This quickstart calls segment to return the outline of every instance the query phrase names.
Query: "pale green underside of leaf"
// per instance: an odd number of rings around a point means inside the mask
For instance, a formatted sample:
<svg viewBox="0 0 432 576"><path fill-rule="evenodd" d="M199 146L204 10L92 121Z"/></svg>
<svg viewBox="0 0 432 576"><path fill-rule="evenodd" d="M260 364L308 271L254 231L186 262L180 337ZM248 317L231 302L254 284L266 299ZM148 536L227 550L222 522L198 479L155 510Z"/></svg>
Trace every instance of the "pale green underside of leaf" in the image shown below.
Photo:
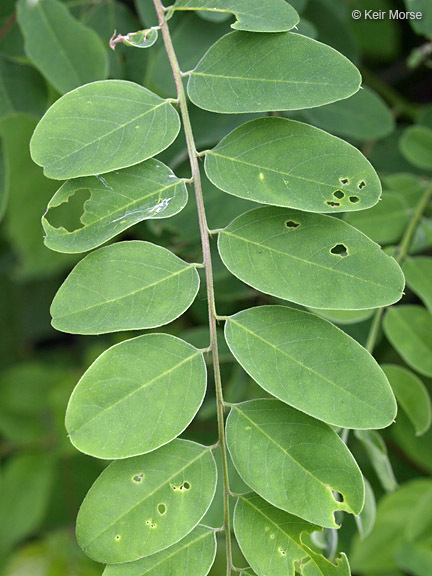
<svg viewBox="0 0 432 576"><path fill-rule="evenodd" d="M171 104L138 84L120 80L108 80L88 84L70 92L55 102L49 109L36 128L30 145L32 157L35 163L44 167L44 172L47 177L61 180L106 173L137 164L157 154L169 146L177 137L180 127L180 122L178 114Z"/></svg>
<svg viewBox="0 0 432 576"><path fill-rule="evenodd" d="M276 110L296 110L316 107L346 98L358 91L361 81L360 73L351 62L332 48L298 34L288 33L265 35L243 32L234 32L223 37L211 47L193 71L188 82L188 94L193 103L200 107L214 112L229 113L262 112Z"/></svg>
<svg viewBox="0 0 432 576"><path fill-rule="evenodd" d="M432 315L420 306L410 305L396 307L388 310L385 316L383 325L386 336L396 350L409 366L418 372L426 376L432 377Z"/></svg>
<svg viewBox="0 0 432 576"><path fill-rule="evenodd" d="M262 207L241 215L219 234L218 249L224 264L237 277L258 290L305 306L319 309L352 310L375 308L392 304L400 299L404 286L404 279L401 269L393 258L384 254L380 247L355 229L342 221L328 216L306 213L282 208Z"/></svg>
<svg viewBox="0 0 432 576"><path fill-rule="evenodd" d="M148 334L116 345L105 352L94 362L81 379L71 396L66 415L66 428L75 447L83 452L99 458L110 459L126 458L150 452L171 441L183 431L193 419L202 403L206 389L206 368L202 352L182 340L166 334Z"/></svg>
<svg viewBox="0 0 432 576"><path fill-rule="evenodd" d="M346 142L309 125L281 118L261 118L242 125L227 136L213 149L206 153L205 168L208 178L219 188L233 195L260 203L293 208L313 212L340 212L366 209L377 203L381 194L381 184L373 168L361 152Z"/></svg>
<svg viewBox="0 0 432 576"><path fill-rule="evenodd" d="M429 311L432 312L432 258L426 257L411 257L405 261L402 268L406 278L407 285L413 292L419 296Z"/></svg>
<svg viewBox="0 0 432 576"><path fill-rule="evenodd" d="M351 97L347 99L302 113L302 118L320 128L343 137L353 138L360 141L384 138L394 130L395 124L392 112L380 97L368 88L363 88Z"/></svg>
<svg viewBox="0 0 432 576"><path fill-rule="evenodd" d="M142 220L167 218L176 214L186 205L188 196L185 181L177 178L169 168L160 162L150 159L143 163L119 171L111 172L102 176L93 176L70 180L61 186L52 199L42 220L45 233L45 243L48 248L59 252L76 253L92 250ZM91 196L83 204L79 227L71 230L67 225L67 215L60 228L49 224L50 210L62 205L68 208L69 201L78 191L87 191Z"/></svg>
<svg viewBox="0 0 432 576"><path fill-rule="evenodd" d="M208 509L214 496L217 477L216 465L210 449L190 441L175 440L169 444L150 454L115 462L104 471L89 491L81 507L77 521L77 540L84 551L90 558L103 563L112 564L135 561L142 557L149 556L177 543L195 528Z"/></svg>
<svg viewBox="0 0 432 576"><path fill-rule="evenodd" d="M399 404L403 409L414 426L417 437L423 434L431 427L432 413L431 400L427 389L421 380L414 374L405 368L395 365L383 365L383 369L389 380Z"/></svg>
<svg viewBox="0 0 432 576"><path fill-rule="evenodd" d="M38 117L42 115L46 108L48 95L46 84L41 76L34 68L10 61L0 56L0 118L15 114L23 113Z"/></svg>
<svg viewBox="0 0 432 576"><path fill-rule="evenodd" d="M404 131L399 143L401 152L408 161L413 165L424 170L432 170L432 131L430 128L423 126L411 126Z"/></svg>
<svg viewBox="0 0 432 576"><path fill-rule="evenodd" d="M379 433L373 430L356 430L355 435L363 444L369 459L381 484L386 491L391 492L397 489L398 485L389 459L386 445L383 439Z"/></svg>
<svg viewBox="0 0 432 576"><path fill-rule="evenodd" d="M356 522L359 534L362 539L366 538L372 531L375 524L376 516L376 502L374 493L372 488L368 480L364 477L365 491L365 503L363 509L359 515L355 517Z"/></svg>
<svg viewBox="0 0 432 576"><path fill-rule="evenodd" d="M166 249L147 242L132 241L118 243L96 250L85 257L73 270L62 285L56 295L51 306L52 324L56 329L65 332L81 334L99 334L118 331L146 329L164 325L179 317L194 302L199 286L199 277L195 265L186 263Z"/></svg>
<svg viewBox="0 0 432 576"><path fill-rule="evenodd" d="M410 213L403 199L399 194L385 191L382 196L381 201L370 210L366 211L346 214L344 220L365 234L372 240L382 245L387 245L397 243L401 238L409 222Z"/></svg>
<svg viewBox="0 0 432 576"><path fill-rule="evenodd" d="M357 515L361 510L364 500L364 487L361 473L354 459L345 445L330 427L276 400L264 399L234 405L227 420L227 442L233 462L243 480L256 492L274 506L320 526L338 528L333 515L336 510L343 510ZM337 502L332 491L340 492L344 498L343 502Z"/></svg>
<svg viewBox="0 0 432 576"><path fill-rule="evenodd" d="M298 562L301 566L298 571L303 575L338 576L350 576L348 561L344 554L335 565L303 544L301 538L303 533L310 534L314 531L319 530L318 526L304 522L300 519L272 506L254 494L247 494L239 497L235 510L234 523L234 529L238 543L246 559L258 576L295 576L295 568Z"/></svg>
<svg viewBox="0 0 432 576"><path fill-rule="evenodd" d="M17 5L17 12L18 22L25 39L25 50L28 57L55 88L59 92L63 94L85 83L106 78L108 71L108 61L107 52L102 42L96 33L82 24L73 17L65 5L55 0L20 0Z"/></svg>
<svg viewBox="0 0 432 576"><path fill-rule="evenodd" d="M207 576L213 564L216 552L216 545L215 530L204 526L197 526L191 533L178 543L156 554L138 561L125 564L108 566L103 573L103 576L183 576L187 574L193 576Z"/></svg>
<svg viewBox="0 0 432 576"><path fill-rule="evenodd" d="M374 310L322 310L311 308L310 307L310 311L326 319L333 323L340 325L346 325L355 324L366 321L374 314Z"/></svg>
<svg viewBox="0 0 432 576"><path fill-rule="evenodd" d="M260 0L177 0L174 6L174 10L200 10L232 13L236 16L237 20L231 27L238 30L253 32L283 32L291 30L299 21L299 17L295 10L284 0L268 0L264 3Z"/></svg>
<svg viewBox="0 0 432 576"><path fill-rule="evenodd" d="M289 405L331 425L348 428L382 428L391 424L396 414L396 404L392 391L384 373L370 354L359 344L330 323L310 313L280 306L264 306L242 311L226 319L225 336L232 353L245 370L268 392Z"/></svg>

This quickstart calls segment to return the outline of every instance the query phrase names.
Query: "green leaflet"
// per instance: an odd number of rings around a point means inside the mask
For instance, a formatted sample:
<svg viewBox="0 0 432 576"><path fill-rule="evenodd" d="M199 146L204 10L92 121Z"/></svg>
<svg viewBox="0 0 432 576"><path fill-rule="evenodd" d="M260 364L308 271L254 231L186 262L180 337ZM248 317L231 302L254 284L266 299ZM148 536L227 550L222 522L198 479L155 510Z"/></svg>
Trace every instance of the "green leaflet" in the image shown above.
<svg viewBox="0 0 432 576"><path fill-rule="evenodd" d="M355 324L366 321L374 314L374 310L322 310L310 308L310 311L316 314L333 323L340 325L346 325Z"/></svg>
<svg viewBox="0 0 432 576"><path fill-rule="evenodd" d="M396 568L395 553L405 536L406 527L415 511L420 500L430 491L432 484L430 479L418 478L413 481L408 482L403 485L394 493L385 496L378 502L376 523L374 528L368 537L363 540L358 539L354 541L354 545L350 557L352 568L354 574L392 574ZM431 516L424 514L423 508L423 516Z"/></svg>
<svg viewBox="0 0 432 576"><path fill-rule="evenodd" d="M362 510L364 499L364 486L361 473L353 457L343 442L330 427L276 400L266 399L247 402L233 406L227 421L227 442L233 462L243 480L258 494L273 505L310 522L326 527L337 528L334 517L335 510L343 510L357 515ZM336 500L333 491L342 493L343 503Z"/></svg>
<svg viewBox="0 0 432 576"><path fill-rule="evenodd" d="M163 551L135 562L120 565L108 566L102 576L184 576L188 574L195 576L206 576L213 564L216 552L215 530L204 526L197 526L191 533L178 543Z"/></svg>
<svg viewBox="0 0 432 576"><path fill-rule="evenodd" d="M147 242L133 241L117 243L100 249L91 253L78 263L57 292L51 307L52 325L59 331L81 334L99 334L127 330L136 330L156 327L169 323L182 314L193 303L199 287L199 277L195 265L186 263L166 249Z"/></svg>
<svg viewBox="0 0 432 576"><path fill-rule="evenodd" d="M168 218L178 213L187 204L187 191L184 179L178 179L168 167L158 161L151 159L143 163L122 170L109 173L102 176L92 176L70 180L61 186L52 199L42 220L45 233L45 244L52 250L69 253L88 251L98 246L139 222L148 219ZM68 221L74 217L74 211L69 201L78 193L84 193L91 196L81 204L79 221L68 225ZM54 208L63 205L65 214L60 227L56 227L50 224L51 214Z"/></svg>
<svg viewBox="0 0 432 576"><path fill-rule="evenodd" d="M195 10L223 12L231 12L236 15L237 21L231 27L238 30L253 32L283 32L292 29L295 25L299 23L299 17L295 10L284 0L268 0L264 3L260 0L177 0L173 8L175 10Z"/></svg>
<svg viewBox="0 0 432 576"><path fill-rule="evenodd" d="M368 480L364 477L365 491L365 503L363 509L359 515L355 517L356 522L359 534L362 539L366 538L372 531L375 524L376 516L376 502L374 493L372 488Z"/></svg>
<svg viewBox="0 0 432 576"><path fill-rule="evenodd" d="M2 470L2 478L0 498L0 514L3 519L10 518L13 522L2 522L0 526L0 551L2 555L17 543L31 535L40 525L44 519L49 502L55 471L54 463L49 454L30 454L22 453L10 457ZM27 487L23 491L23 486Z"/></svg>
<svg viewBox="0 0 432 576"><path fill-rule="evenodd" d="M66 427L73 445L83 452L99 458L110 459L126 458L153 451L177 437L192 421L203 401L206 389L206 368L202 352L182 340L166 334L149 334L125 341L110 348L95 361L80 380L71 397L66 414Z"/></svg>
<svg viewBox="0 0 432 576"><path fill-rule="evenodd" d="M411 126L404 131L399 142L400 149L405 158L413 165L423 170L432 170L432 130L428 127L417 125L419 126Z"/></svg>
<svg viewBox="0 0 432 576"><path fill-rule="evenodd" d="M306 111L301 114L303 119L322 129L343 137L353 138L362 141L382 138L394 131L395 123L391 110L377 94L368 88L363 88L349 98L326 106Z"/></svg>
<svg viewBox="0 0 432 576"><path fill-rule="evenodd" d="M207 110L224 113L262 112L276 110L295 110L316 107L346 98L358 91L361 81L360 72L346 58L333 49L316 41L297 34L289 33L265 35L243 32L235 32L225 36L213 45L192 72L188 84L188 94L193 103Z"/></svg>
<svg viewBox="0 0 432 576"><path fill-rule="evenodd" d="M180 122L178 114L171 104L145 88L134 83L120 80L107 80L82 86L60 98L49 109L38 125L31 140L31 154L35 163L43 166L46 177L57 179L66 179L105 173L137 164L157 154L169 146L177 136L180 128Z"/></svg>
<svg viewBox="0 0 432 576"><path fill-rule="evenodd" d="M429 37L432 35L432 7L429 0L405 0L406 10L414 12L420 12L423 16L419 19L414 19L410 20L410 24L415 31L419 34Z"/></svg>
<svg viewBox="0 0 432 576"><path fill-rule="evenodd" d="M270 505L255 494L247 494L239 497L235 508L234 529L240 547L246 559L258 576L295 576L295 566L299 561L300 565L299 573L305 576L350 576L349 564L345 555L340 558L335 565L322 556L314 552L301 541L304 533L309 534L320 529L318 526L302 521L297 517L291 515Z"/></svg>
<svg viewBox="0 0 432 576"><path fill-rule="evenodd" d="M77 539L84 552L91 558L99 562L111 564L131 562L158 552L176 543L191 532L205 514L214 496L216 484L216 465L210 449L190 441L176 440L151 454L115 462L104 471L89 491L81 507L77 521Z"/></svg>
<svg viewBox="0 0 432 576"><path fill-rule="evenodd" d="M261 291L305 306L322 309L345 310L369 309L388 305L400 299L404 285L403 274L395 260L383 253L379 246L347 224L337 219L322 215L304 213L293 210L271 207L261 207L241 215L219 234L218 248L223 262L233 274L248 284Z"/></svg>
<svg viewBox="0 0 432 576"><path fill-rule="evenodd" d="M344 220L362 232L374 241L382 245L387 245L397 243L401 238L409 222L410 217L410 213L403 199L399 194L385 191L382 196L381 201L370 210L361 212L349 213L344 216Z"/></svg>
<svg viewBox="0 0 432 576"><path fill-rule="evenodd" d="M207 177L219 188L236 196L261 203L294 208L312 212L337 212L367 209L377 203L381 194L381 184L373 168L360 151L342 140L309 125L281 118L261 118L244 124L225 137L214 149L207 152L205 166Z"/></svg>
<svg viewBox="0 0 432 576"><path fill-rule="evenodd" d="M42 116L46 108L48 96L46 82L34 68L10 61L0 55L0 118L15 114L23 113L38 117Z"/></svg>
<svg viewBox="0 0 432 576"><path fill-rule="evenodd" d="M418 372L426 376L432 377L432 315L420 306L410 305L406 305L389 309L385 315L383 325L386 336L396 350L409 366Z"/></svg>
<svg viewBox="0 0 432 576"><path fill-rule="evenodd" d="M404 263L402 268L405 276L408 287L421 298L428 310L432 313L432 258L426 257L409 257Z"/></svg>
<svg viewBox="0 0 432 576"><path fill-rule="evenodd" d="M415 428L416 436L424 434L431 426L432 413L431 400L427 389L421 380L414 374L405 368L395 365L384 365L383 369L389 380L395 394L398 402L405 412Z"/></svg>
<svg viewBox="0 0 432 576"><path fill-rule="evenodd" d="M242 311L226 319L225 337L233 355L254 380L268 392L289 405L331 425L347 428L382 428L391 424L396 414L396 403L390 386L384 374L372 356L359 344L329 322L309 313L280 306L261 306Z"/></svg>
<svg viewBox="0 0 432 576"><path fill-rule="evenodd" d="M25 39L25 50L28 57L55 88L59 92L63 94L85 83L106 78L108 70L108 64L107 53L103 44L96 33L79 22L72 16L66 6L57 0L19 0L17 7L18 22Z"/></svg>
<svg viewBox="0 0 432 576"><path fill-rule="evenodd" d="M391 463L389 459L386 445L379 433L373 430L357 430L355 433L356 437L361 441L367 453L373 467L384 489L388 492L393 492L398 488L398 484L394 475Z"/></svg>

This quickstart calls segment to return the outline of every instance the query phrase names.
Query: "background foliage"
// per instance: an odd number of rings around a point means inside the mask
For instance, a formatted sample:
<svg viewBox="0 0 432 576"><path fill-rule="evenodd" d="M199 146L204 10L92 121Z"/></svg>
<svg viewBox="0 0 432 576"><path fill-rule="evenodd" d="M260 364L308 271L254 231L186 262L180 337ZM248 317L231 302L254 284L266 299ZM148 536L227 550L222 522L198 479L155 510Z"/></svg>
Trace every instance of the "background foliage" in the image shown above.
<svg viewBox="0 0 432 576"><path fill-rule="evenodd" d="M133 80L163 97L175 97L175 87L161 38L151 50L136 50L119 45L114 53L107 44L115 29L123 34L156 24L151 0L42 0L47 17L29 20L24 1L3 0L0 7L0 212L2 219L0 237L0 365L0 566L5 576L28 574L46 576L88 576L101 574L104 568L86 559L75 543L74 525L80 503L107 463L78 453L68 440L63 422L68 398L83 372L106 348L134 336L137 332L80 337L60 333L51 328L49 310L55 291L79 258L49 250L43 243L43 232L52 244L66 242L52 232L64 218L62 206L52 208L41 226L40 220L57 188L30 159L29 142L38 120L59 96L87 82L109 78ZM357 523L347 514L337 540L332 529L308 543L332 558L338 549L348 551L353 573L366 576L426 576L432 574L432 530L423 513L432 507L432 437L427 390L432 390L432 323L432 211L429 204L422 207L422 214L409 246L402 247L411 255L402 266L408 282L402 302L388 311L376 334L375 358L383 365L400 405L396 423L381 432L358 431L350 435L349 445L367 480L367 506ZM424 13L422 22L351 20L353 8L405 9L403 2L386 0L292 0L292 5L301 13L300 32L334 47L361 68L364 89L349 99L315 109L289 113L289 117L323 129L352 143L370 160L383 182L383 200L371 210L346 214L343 218L392 254L408 228L432 173L432 93L431 62L432 12L429 2L415 2ZM188 262L200 262L199 229L192 194L185 208L171 219L142 222L123 233L122 240L143 240L160 244ZM190 71L213 43L231 30L229 18L218 21L204 13L178 12L169 23L182 69ZM259 293L227 273L215 250L215 287L219 314L228 315L257 304L281 303L276 298ZM215 146L221 138L246 121L262 117L265 113L222 116L190 105L197 145L201 150ZM225 227L237 216L256 205L238 195L226 195L205 178L204 191L210 229ZM221 337L221 360L227 402L263 397L263 392L238 364ZM207 338L206 296L202 288L188 312L162 330L200 347ZM319 312L365 346L375 318L370 310L328 312ZM208 395L186 437L211 446L217 439L214 392L210 384ZM190 177L183 134L159 158L180 176ZM71 201L66 229L77 229L85 197L77 193ZM223 521L220 497L203 520L208 525L218 527ZM232 469L232 491L245 492L245 486ZM221 549L211 574L223 574L224 561ZM195 270L188 270L191 300L197 289ZM213 180L228 177L225 169L213 165ZM235 551L236 565L246 565L239 551ZM247 524L247 501L242 502L243 521ZM208 174L212 174L212 155L207 156ZM230 423L233 428L242 414L235 414ZM175 318L189 305L180 303ZM151 327L128 325L127 330ZM229 329L235 339L234 321Z"/></svg>

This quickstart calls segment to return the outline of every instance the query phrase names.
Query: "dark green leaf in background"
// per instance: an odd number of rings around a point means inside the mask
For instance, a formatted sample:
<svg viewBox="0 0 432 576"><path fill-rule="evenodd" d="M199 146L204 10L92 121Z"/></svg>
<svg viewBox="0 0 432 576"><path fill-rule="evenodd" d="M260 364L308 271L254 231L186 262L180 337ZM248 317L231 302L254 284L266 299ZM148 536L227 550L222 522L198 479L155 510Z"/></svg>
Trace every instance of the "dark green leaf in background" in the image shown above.
<svg viewBox="0 0 432 576"><path fill-rule="evenodd" d="M406 413L413 425L417 436L424 434L431 426L432 413L431 400L427 389L421 380L414 374L405 368L395 365L383 365L383 369L389 380L400 406Z"/></svg>
<svg viewBox="0 0 432 576"><path fill-rule="evenodd" d="M346 137L361 141L377 139L388 135L393 131L395 124L391 110L377 94L368 88L363 88L349 98L326 106L301 112L302 118L313 125L342 137Z"/></svg>
<svg viewBox="0 0 432 576"><path fill-rule="evenodd" d="M416 294L419 296L431 314L432 312L432 258L422 256L409 258L405 261L402 268L409 288Z"/></svg>
<svg viewBox="0 0 432 576"><path fill-rule="evenodd" d="M375 171L363 155L358 150L342 140L306 124L280 118L261 118L242 125L227 136L213 149L206 153L205 169L208 178L219 188L233 195L261 203L287 207L313 212L337 212L367 209L377 203L381 194L381 184Z"/></svg>
<svg viewBox="0 0 432 576"><path fill-rule="evenodd" d="M426 376L432 377L432 315L420 306L410 305L404 305L396 308L392 308L387 311L384 320L384 330L387 337L396 350L410 367L422 374Z"/></svg>
<svg viewBox="0 0 432 576"><path fill-rule="evenodd" d="M231 272L246 283L263 292L309 307L338 310L355 310L379 307L393 303L400 299L404 285L404 277L395 260L382 252L381 248L355 229L343 222L331 217L272 207L262 207L248 212L237 218L219 234L219 252L224 263Z"/></svg>
<svg viewBox="0 0 432 576"><path fill-rule="evenodd" d="M70 13L66 6L57 0L19 0L17 7L18 22L24 36L26 54L33 63L55 88L59 92L63 94L85 83L106 78L108 70L107 51L102 42L95 32L78 22Z"/></svg>
<svg viewBox="0 0 432 576"><path fill-rule="evenodd" d="M361 81L360 73L344 56L327 46L298 34L286 33L265 35L243 32L234 32L222 38L209 50L193 71L188 84L189 97L194 104L207 110L223 113L237 113L279 110L294 110L317 107L346 98L358 91Z"/></svg>
<svg viewBox="0 0 432 576"><path fill-rule="evenodd" d="M399 143L401 152L404 156L412 165L424 170L432 171L432 129L427 127L418 125L407 128L402 135Z"/></svg>
<svg viewBox="0 0 432 576"><path fill-rule="evenodd" d="M84 85L60 98L47 112L38 125L31 140L31 151L33 160L44 168L45 175L50 178L59 179L66 179L105 173L137 164L159 153L171 144L178 134L180 127L179 115L170 103L143 87L133 83L119 80L109 80Z"/></svg>
<svg viewBox="0 0 432 576"><path fill-rule="evenodd" d="M0 118L22 113L39 118L45 111L47 104L48 96L46 84L41 75L32 67L10 61L0 56Z"/></svg>

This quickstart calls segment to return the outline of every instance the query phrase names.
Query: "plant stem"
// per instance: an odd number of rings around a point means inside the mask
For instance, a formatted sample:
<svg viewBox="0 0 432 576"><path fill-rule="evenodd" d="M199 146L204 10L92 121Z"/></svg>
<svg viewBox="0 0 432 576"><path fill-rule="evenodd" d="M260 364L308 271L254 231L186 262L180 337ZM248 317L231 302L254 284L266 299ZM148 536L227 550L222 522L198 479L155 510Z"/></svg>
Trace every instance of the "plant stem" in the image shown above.
<svg viewBox="0 0 432 576"><path fill-rule="evenodd" d="M402 264L407 257L412 240L417 227L424 212L427 207L432 195L432 186L429 186L424 193L418 204L400 243L397 254L396 259L399 264ZM373 319L366 344L366 349L372 354L374 350L379 332L380 326L385 309L384 307L377 310Z"/></svg>
<svg viewBox="0 0 432 576"><path fill-rule="evenodd" d="M185 92L182 79L182 74L172 41L163 6L161 0L153 0L167 53L176 85L178 100L184 128L196 199L204 264L205 268L207 291L209 320L210 338L216 392L217 408L218 432L222 458L224 495L224 527L226 539L226 576L232 576L232 551L230 517L230 497L227 448L226 443L224 421L224 402L220 371L216 324L216 313L212 262L208 229L202 190L201 178L197 151L192 129Z"/></svg>

